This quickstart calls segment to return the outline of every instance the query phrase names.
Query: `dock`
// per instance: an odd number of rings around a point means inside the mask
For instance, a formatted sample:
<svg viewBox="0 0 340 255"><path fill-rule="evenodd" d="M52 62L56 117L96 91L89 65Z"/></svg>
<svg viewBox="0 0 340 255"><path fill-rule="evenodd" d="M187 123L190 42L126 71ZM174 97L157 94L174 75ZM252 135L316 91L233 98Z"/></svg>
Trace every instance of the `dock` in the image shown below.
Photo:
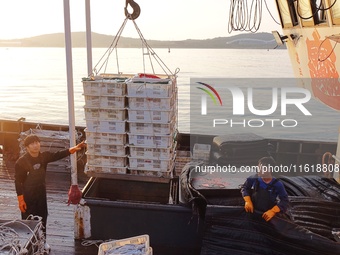
<svg viewBox="0 0 340 255"><path fill-rule="evenodd" d="M46 180L48 205L49 215L47 225L47 242L51 247L51 255L94 255L98 254L98 247L100 243L87 246L83 245L83 240L74 240L74 205L67 206L68 192L71 182L70 174L62 172L48 171ZM17 220L21 219L14 183L14 161L10 161L6 160L2 157L0 157L0 203L1 219L7 221ZM88 178L84 175L80 175L78 179L79 188L82 189L86 183Z"/></svg>

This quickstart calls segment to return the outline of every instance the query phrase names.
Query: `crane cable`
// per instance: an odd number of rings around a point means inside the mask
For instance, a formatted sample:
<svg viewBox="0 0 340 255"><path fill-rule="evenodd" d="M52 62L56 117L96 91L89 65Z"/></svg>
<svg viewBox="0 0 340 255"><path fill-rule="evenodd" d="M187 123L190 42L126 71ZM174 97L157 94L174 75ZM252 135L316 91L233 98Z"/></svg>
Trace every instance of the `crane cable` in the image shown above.
<svg viewBox="0 0 340 255"><path fill-rule="evenodd" d="M143 35L141 31L137 25L134 18L131 18L131 14L128 13L117 33L114 37L109 47L103 55L99 60L97 64L94 66L92 75L98 75L103 68L105 74L107 69L110 56L115 49L116 55L116 60L118 75L120 72L118 54L117 47L119 40L126 25L128 20L132 21L137 32L140 38L142 43L143 65L144 73L146 73L145 62L145 56L148 55L149 59L153 73L155 73L154 67L152 61L152 57L154 58L165 74L173 76L174 74L166 65L149 45ZM179 73L179 69L175 69L175 74ZM146 54L145 52L146 49Z"/></svg>

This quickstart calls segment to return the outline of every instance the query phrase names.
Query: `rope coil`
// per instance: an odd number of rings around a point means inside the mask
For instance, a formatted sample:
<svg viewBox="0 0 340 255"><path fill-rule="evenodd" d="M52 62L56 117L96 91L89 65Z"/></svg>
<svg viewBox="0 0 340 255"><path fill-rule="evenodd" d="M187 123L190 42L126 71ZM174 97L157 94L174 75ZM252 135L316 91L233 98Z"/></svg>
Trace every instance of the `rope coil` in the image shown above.
<svg viewBox="0 0 340 255"><path fill-rule="evenodd" d="M278 24L280 23L276 21L268 8L266 0L252 0L249 6L248 4L248 0L231 0L230 3L228 30L229 34L233 31L243 31L255 33L259 30L262 21L262 17L263 1L268 12L274 21Z"/></svg>
<svg viewBox="0 0 340 255"><path fill-rule="evenodd" d="M15 224L23 225L32 236L31 238L26 241L31 241L31 249L35 250L34 254L41 255L39 254L44 254L45 237L43 233L43 225L40 217L31 215L26 220L35 220L39 222L33 229L24 222L19 220L15 220L6 222L0 224L0 254L3 250L5 252L9 251L9 254L19 255L23 255L28 253L27 247L22 247L20 240L22 241L22 235L21 238L19 234L13 227L14 223Z"/></svg>

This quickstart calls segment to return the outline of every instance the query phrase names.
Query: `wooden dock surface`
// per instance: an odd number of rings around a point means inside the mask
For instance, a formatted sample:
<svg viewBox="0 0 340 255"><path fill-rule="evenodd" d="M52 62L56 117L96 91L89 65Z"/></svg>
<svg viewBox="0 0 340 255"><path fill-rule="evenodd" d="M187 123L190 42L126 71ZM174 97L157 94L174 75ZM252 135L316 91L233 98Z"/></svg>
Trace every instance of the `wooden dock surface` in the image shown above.
<svg viewBox="0 0 340 255"><path fill-rule="evenodd" d="M47 189L48 207L49 213L47 225L47 241L51 248L51 255L98 255L98 247L95 245L86 246L82 245L82 240L74 240L74 205L67 206L68 192L71 182L70 174L58 172L48 171L46 180L47 184ZM1 220L8 220L8 221L21 219L14 183L14 162L6 162L0 158L0 210ZM86 183L88 177L80 175L78 179L79 188L82 189Z"/></svg>

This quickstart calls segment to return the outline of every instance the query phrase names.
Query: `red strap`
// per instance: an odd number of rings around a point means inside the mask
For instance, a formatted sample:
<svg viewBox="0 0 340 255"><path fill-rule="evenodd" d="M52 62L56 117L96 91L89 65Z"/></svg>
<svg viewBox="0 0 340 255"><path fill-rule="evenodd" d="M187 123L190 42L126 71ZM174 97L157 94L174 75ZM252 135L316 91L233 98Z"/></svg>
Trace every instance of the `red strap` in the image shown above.
<svg viewBox="0 0 340 255"><path fill-rule="evenodd" d="M138 76L141 78L150 78L159 79L161 78L157 76L152 74L138 73Z"/></svg>

